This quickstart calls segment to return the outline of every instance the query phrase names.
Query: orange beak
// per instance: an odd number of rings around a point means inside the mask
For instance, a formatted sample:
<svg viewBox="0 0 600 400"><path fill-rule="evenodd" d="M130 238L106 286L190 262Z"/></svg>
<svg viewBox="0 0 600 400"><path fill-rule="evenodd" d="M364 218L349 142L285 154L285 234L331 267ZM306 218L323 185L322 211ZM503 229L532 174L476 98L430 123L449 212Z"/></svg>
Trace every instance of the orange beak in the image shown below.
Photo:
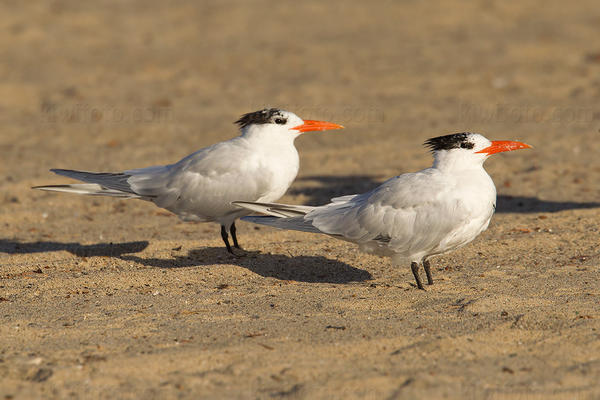
<svg viewBox="0 0 600 400"><path fill-rule="evenodd" d="M333 123L321 121L311 120L304 120L302 125L291 128L299 131L299 132L322 131L336 129L341 129L345 128L341 125Z"/></svg>
<svg viewBox="0 0 600 400"><path fill-rule="evenodd" d="M521 149L532 148L532 146L521 142L515 141L492 141L492 144L488 147L481 150L475 153L485 153L489 155L497 153L502 152L517 150Z"/></svg>

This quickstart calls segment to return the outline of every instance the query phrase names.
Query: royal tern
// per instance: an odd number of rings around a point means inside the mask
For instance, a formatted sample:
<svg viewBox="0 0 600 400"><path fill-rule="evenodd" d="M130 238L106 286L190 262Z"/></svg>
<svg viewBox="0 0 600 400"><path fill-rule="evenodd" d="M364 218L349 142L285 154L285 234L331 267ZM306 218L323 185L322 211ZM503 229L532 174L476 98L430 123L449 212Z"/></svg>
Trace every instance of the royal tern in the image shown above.
<svg viewBox="0 0 600 400"><path fill-rule="evenodd" d="M367 252L390 257L396 265L409 260L418 289L424 289L419 276L419 263L423 264L429 285L433 284L430 268L429 258L456 249L469 243L487 228L496 206L496 190L492 180L483 167L485 160L492 154L532 147L524 143L513 141L491 141L476 133L457 133L427 140L425 144L433 152L434 162L432 167L413 173L408 173L394 177L367 193L334 198L329 204L316 207L237 201L233 203L268 216L247 216L244 220L279 228L326 234L344 240L358 244L360 249Z"/></svg>
<svg viewBox="0 0 600 400"><path fill-rule="evenodd" d="M43 190L146 200L172 212L185 221L218 222L221 226L221 236L229 252L233 254L228 237L229 230L235 247L239 248L234 221L241 216L249 214L248 210L232 205L233 200L269 202L279 199L287 190L297 175L299 167L299 157L293 141L304 132L340 129L341 125L321 121L303 120L292 112L271 108L246 114L236 121L241 131L241 136L207 147L193 153L174 164L129 170L119 173L97 173L60 169L51 169L55 173L87 183L33 187Z"/></svg>

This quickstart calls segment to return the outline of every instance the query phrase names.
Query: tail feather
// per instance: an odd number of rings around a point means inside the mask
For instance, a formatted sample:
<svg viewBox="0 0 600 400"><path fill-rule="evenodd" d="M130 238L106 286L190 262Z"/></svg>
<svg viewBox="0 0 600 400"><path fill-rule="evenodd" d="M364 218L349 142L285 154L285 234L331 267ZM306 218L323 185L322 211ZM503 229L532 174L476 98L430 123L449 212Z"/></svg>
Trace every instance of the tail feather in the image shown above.
<svg viewBox="0 0 600 400"><path fill-rule="evenodd" d="M312 225L311 221L304 218L305 215L312 211L316 207L306 206L289 205L274 203L260 203L237 201L232 203L255 212L266 214L266 216L247 216L242 218L242 220L264 225L275 227L280 229L295 230L314 233L322 233L319 229Z"/></svg>
<svg viewBox="0 0 600 400"><path fill-rule="evenodd" d="M281 229L292 230L314 233L324 233L312 225L311 221L307 220L302 217L287 217L265 216L246 216L241 218L242 220Z"/></svg>
<svg viewBox="0 0 600 400"><path fill-rule="evenodd" d="M132 176L124 173L96 173L62 169L51 169L51 171L57 174L85 182L99 185L100 186L105 189L113 189L111 190L137 195L133 190L127 180Z"/></svg>
<svg viewBox="0 0 600 400"><path fill-rule="evenodd" d="M275 203L261 203L255 202L235 201L231 204L234 204L252 211L271 216L283 218L299 217L305 215L314 210L315 207L296 205L290 205Z"/></svg>
<svg viewBox="0 0 600 400"><path fill-rule="evenodd" d="M68 193L90 195L98 195L125 198L139 198L140 196L132 193L128 193L117 190L105 188L97 184L70 184L66 185L59 185L37 186L31 188L47 191L65 192Z"/></svg>
<svg viewBox="0 0 600 400"><path fill-rule="evenodd" d="M96 195L125 198L140 198L141 196L134 191L128 182L131 175L123 173L94 173L82 171L59 169L51 169L51 171L57 174L82 181L87 183L77 184L53 185L32 187L34 189L90 195Z"/></svg>

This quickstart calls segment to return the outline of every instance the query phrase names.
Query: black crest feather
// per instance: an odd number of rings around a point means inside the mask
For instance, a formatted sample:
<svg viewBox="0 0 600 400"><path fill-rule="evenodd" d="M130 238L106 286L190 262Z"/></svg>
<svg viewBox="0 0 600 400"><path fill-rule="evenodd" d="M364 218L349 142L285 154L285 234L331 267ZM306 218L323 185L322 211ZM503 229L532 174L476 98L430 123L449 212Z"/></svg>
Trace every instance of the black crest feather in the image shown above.
<svg viewBox="0 0 600 400"><path fill-rule="evenodd" d="M449 150L457 148L472 149L475 144L468 140L470 133L466 132L462 133L456 133L437 137L429 139L423 144L428 147L433 151L445 150Z"/></svg>
<svg viewBox="0 0 600 400"><path fill-rule="evenodd" d="M272 123L273 117L279 114L281 110L276 108L272 108L268 109L265 109L245 114L240 117L235 123L241 127L239 128L244 128L250 125L255 124L263 124Z"/></svg>

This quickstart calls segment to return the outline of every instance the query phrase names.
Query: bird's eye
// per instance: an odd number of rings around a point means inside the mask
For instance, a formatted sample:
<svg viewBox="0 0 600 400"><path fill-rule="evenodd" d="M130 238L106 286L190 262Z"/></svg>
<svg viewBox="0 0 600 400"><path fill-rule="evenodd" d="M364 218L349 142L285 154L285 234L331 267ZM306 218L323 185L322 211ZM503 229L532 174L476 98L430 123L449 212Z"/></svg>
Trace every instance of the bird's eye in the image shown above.
<svg viewBox="0 0 600 400"><path fill-rule="evenodd" d="M286 123L287 122L286 119L282 118L276 118L275 121L276 124L280 124L281 125Z"/></svg>
<svg viewBox="0 0 600 400"><path fill-rule="evenodd" d="M465 142L461 143L460 147L464 149L471 149L475 146L472 143L468 142Z"/></svg>

